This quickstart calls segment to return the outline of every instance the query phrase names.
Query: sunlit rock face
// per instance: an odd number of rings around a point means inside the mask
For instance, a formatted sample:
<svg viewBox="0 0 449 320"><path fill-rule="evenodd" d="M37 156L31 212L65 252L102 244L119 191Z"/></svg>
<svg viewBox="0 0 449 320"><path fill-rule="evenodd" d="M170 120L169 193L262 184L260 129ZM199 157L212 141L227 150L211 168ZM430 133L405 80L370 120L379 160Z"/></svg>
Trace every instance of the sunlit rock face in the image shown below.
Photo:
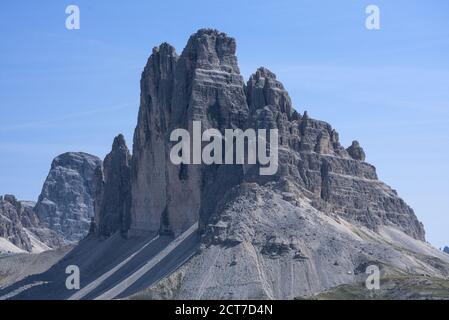
<svg viewBox="0 0 449 320"><path fill-rule="evenodd" d="M44 225L53 230L63 237L66 241L71 242L77 241L85 237L88 233L91 220L94 216L94 208L93 206L95 193L93 180L94 176L95 168L101 164L101 160L97 157L92 155L80 152L69 152L60 155L53 160L50 171L45 181L37 203L35 207L35 211Z"/></svg>
<svg viewBox="0 0 449 320"><path fill-rule="evenodd" d="M242 182L273 183L309 200L314 207L324 212L337 215L375 230L382 225L394 225L416 239L424 240L424 229L409 206L399 198L394 190L378 180L374 166L365 162L365 153L356 140L347 150L340 144L338 134L328 123L310 118L306 112L302 115L296 112L286 89L271 71L261 66L245 84L239 70L236 55L236 43L234 39L219 31L204 28L191 36L181 55L177 55L173 47L165 43L154 49L142 74L141 85L141 103L134 138L131 172L131 215L130 234L159 233L179 234L197 221L204 227L224 194ZM259 176L257 166L227 165L173 165L168 156L173 143L168 139L173 129L182 128L192 131L193 120L202 122L202 129L215 128L223 132L228 128L279 129L279 169L274 176Z"/></svg>
<svg viewBox="0 0 449 320"><path fill-rule="evenodd" d="M4 239L0 246L0 253L7 252L17 252L22 251L36 253L60 247L64 243L62 238L55 232L45 227L40 221L33 209L35 203L31 201L18 201L14 195L5 195L0 197L0 238Z"/></svg>
<svg viewBox="0 0 449 320"><path fill-rule="evenodd" d="M119 231L124 236L129 228L130 218L130 168L131 156L126 144L124 137L120 134L114 140L111 151L105 158L102 166L96 167L94 183L96 196L94 206L95 210L94 231L97 235L107 237Z"/></svg>
<svg viewBox="0 0 449 320"><path fill-rule="evenodd" d="M131 234L150 233L160 232L165 233L178 234L197 222L204 205L209 200L204 197L205 189L217 181L214 176L217 170L215 166L191 165L173 165L169 158L170 146L169 137L172 130L182 128L192 131L192 121L197 120L202 122L202 129L215 128L224 131L225 128L243 128L249 113L247 105L243 79L240 75L235 54L236 47L235 40L218 31L205 29L191 36L186 47L179 57L174 48L165 43L154 49L142 75L141 86L141 104L134 139L131 183L132 185Z"/></svg>
<svg viewBox="0 0 449 320"><path fill-rule="evenodd" d="M110 298L123 298L144 289L149 298L180 299L289 299L307 297L342 284L365 283L367 266L378 266L382 275L407 275L449 278L449 256L425 242L424 229L412 210L394 190L378 179L375 167L367 162L365 151L356 140L347 148L341 145L337 131L328 123L311 118L306 111L297 112L285 87L273 72L263 67L257 69L245 84L238 67L235 40L220 31L203 29L192 35L180 56L167 42L154 49L142 73L140 106L131 157L122 135L115 138L112 149L102 164L99 160L79 155L74 161L55 161L37 207L47 224L62 233L79 235L78 229L70 226L88 225L89 219L75 219L74 208L86 214L95 211L95 218L91 225L92 236L81 242L74 252L42 278L47 284L19 293L19 297L68 297L72 292L52 290L65 281L66 263L81 265L82 274L89 275L93 290L81 298L99 298L106 292L122 295ZM185 129L192 137L196 120L201 122L202 130L216 128L222 136L226 129L276 129L278 133L278 166L273 175L260 175L261 164L172 164L170 152L175 142L169 140L174 129ZM109 275L107 280L97 275Z"/></svg>

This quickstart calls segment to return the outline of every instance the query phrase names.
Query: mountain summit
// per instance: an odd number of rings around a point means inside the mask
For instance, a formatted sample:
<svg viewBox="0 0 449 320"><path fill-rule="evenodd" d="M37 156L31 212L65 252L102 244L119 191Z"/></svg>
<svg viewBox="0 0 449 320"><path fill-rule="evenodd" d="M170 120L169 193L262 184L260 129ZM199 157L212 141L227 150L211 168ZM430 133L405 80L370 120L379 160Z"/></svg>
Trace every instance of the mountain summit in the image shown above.
<svg viewBox="0 0 449 320"><path fill-rule="evenodd" d="M55 231L68 242L75 242L85 237L87 233L91 219L94 215L93 206L94 188L93 183L94 171L96 167L100 165L101 160L95 156L81 152L67 152L56 157L53 161L48 175L45 181L37 203L34 209L37 214L44 225Z"/></svg>
<svg viewBox="0 0 449 320"><path fill-rule="evenodd" d="M378 180L374 166L364 162L365 154L357 140L346 150L339 142L338 133L328 124L300 114L294 109L288 93L272 71L262 67L258 69L245 84L237 64L235 40L220 31L203 29L191 36L182 54L178 56L173 47L165 43L154 49L142 74L141 87L141 102L138 121L134 137L131 182L131 219L130 234L156 233L162 230L169 230L177 236L199 220L202 226L206 226L210 217L217 209L218 202L234 188L244 183L255 183L262 187L270 183L270 189L294 194L294 198L306 200L316 209L377 231L380 226L393 226L416 239L424 240L424 230L411 209L397 195L393 190ZM280 137L280 167L277 174L270 178L258 176L256 169L243 166L188 166L171 164L169 157L169 136L174 129L183 128L191 131L194 119L201 121L203 128L216 128L223 133L228 128L278 129Z"/></svg>
<svg viewBox="0 0 449 320"><path fill-rule="evenodd" d="M31 280L46 284L27 290L15 290L27 286L29 279L3 290L3 294L18 292L16 298L38 298L104 299L129 297L141 291L138 297L155 298L216 299L290 299L300 296L308 296L340 285L361 282L369 265L379 268L384 275L412 274L444 278L449 275L449 257L426 243L424 229L412 210L394 190L378 179L375 167L365 161L366 155L359 142L355 141L347 148L341 145L338 133L328 123L314 119L294 107L287 90L272 71L261 67L245 82L239 71L236 54L236 41L224 33L210 29L201 29L190 37L180 56L171 45L164 43L154 49L142 73L140 106L131 157L121 135L115 139L111 152L96 170L96 190L94 231L57 265ZM202 130L214 128L223 134L226 129L278 129L278 170L273 176L259 175L259 164L212 165L200 164L175 164L170 160L171 134L175 129L184 129L192 133L194 121L201 121ZM70 264L79 265L83 278L82 289L75 293L64 290L64 267Z"/></svg>

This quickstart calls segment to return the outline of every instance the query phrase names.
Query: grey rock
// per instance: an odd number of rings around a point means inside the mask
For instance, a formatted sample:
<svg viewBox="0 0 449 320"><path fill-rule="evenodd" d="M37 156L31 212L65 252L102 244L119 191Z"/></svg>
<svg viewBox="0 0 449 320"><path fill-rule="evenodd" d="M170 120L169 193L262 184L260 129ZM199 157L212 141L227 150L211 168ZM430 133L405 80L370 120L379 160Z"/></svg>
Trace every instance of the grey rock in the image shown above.
<svg viewBox="0 0 449 320"><path fill-rule="evenodd" d="M247 96L252 98L248 100L251 105L255 105L253 101L259 101L248 119L249 127L271 129L278 128L281 148L279 148L279 169L277 174L270 179L277 183L277 187L281 189L287 187L287 192L295 191L300 197L309 199L314 207L329 214L343 217L349 221L362 225L374 230L383 225L393 225L415 238L424 240L424 230L422 225L417 219L413 211L397 194L393 189L378 180L375 167L365 162L365 153L356 140L351 147L346 150L340 145L338 133L328 123L310 118L308 114L294 116L285 105L290 106L288 95L280 84L271 85L277 90L281 92L284 98L275 100L273 105L261 105L262 98L253 98L264 94L254 94L251 90L259 90L260 86L254 85L256 79L260 78L260 69L251 77L247 87ZM256 171L247 171L243 180L263 184L267 178L259 176ZM264 69L263 73L273 78L273 74Z"/></svg>
<svg viewBox="0 0 449 320"><path fill-rule="evenodd" d="M449 253L449 247L445 246L447 247L444 247L443 252L447 253L448 255Z"/></svg>
<svg viewBox="0 0 449 320"><path fill-rule="evenodd" d="M47 227L55 231L66 240L69 242L77 241L85 237L88 232L91 220L94 215L93 201L95 193L93 180L95 168L101 164L101 160L93 155L80 152L68 152L60 155L53 160L50 171L44 184L37 203L34 209L42 223Z"/></svg>
<svg viewBox="0 0 449 320"><path fill-rule="evenodd" d="M202 29L190 38L180 57L176 54L174 48L165 43L154 49L142 75L141 86L141 103L137 125L134 136L131 182L132 188L132 198L130 234L154 233L179 234L197 221L201 212L205 212L213 199L204 195L214 183L217 168L198 165L173 165L169 159L169 152L172 144L168 141L171 131L176 128L183 128L192 133L192 120L201 120L203 129L214 128L221 130L226 128L243 127L249 112L247 105L243 79L240 75L235 54L236 47L235 40L216 30Z"/></svg>
<svg viewBox="0 0 449 320"><path fill-rule="evenodd" d="M276 79L276 75L269 70L263 67L261 67L252 75L247 83L247 101L252 111L262 108L268 105L272 105L278 107L280 112L285 113L290 121L294 112L292 105L291 100L282 83Z"/></svg>
<svg viewBox="0 0 449 320"><path fill-rule="evenodd" d="M131 157L124 138L120 133L114 140L111 152L105 158L102 166L97 167L95 174L95 189L96 193L95 202L95 230L92 230L98 235L107 237L118 231L125 235L129 227L130 219L130 193L131 189L130 180L130 167Z"/></svg>
<svg viewBox="0 0 449 320"><path fill-rule="evenodd" d="M358 141L353 141L352 144L347 150L348 153L353 159L361 161L365 161L366 156L364 151L361 147Z"/></svg>
<svg viewBox="0 0 449 320"><path fill-rule="evenodd" d="M266 278L253 281L268 281L283 272L264 259L283 259L285 268L291 270L293 261L309 261L311 268L298 266L297 272L302 276L313 273L332 272L321 260L326 256L332 257L331 266L340 265L348 269L327 283L324 274L315 277L316 285L311 284L306 290L315 290L347 281L359 262L351 260L358 250L342 232L334 229L330 221L345 221L345 228L358 228L376 233L392 228L417 241L425 240L424 229L411 208L388 186L378 180L375 167L365 162L365 153L356 140L347 150L340 144L338 133L326 122L313 119L305 112L302 116L294 110L289 94L273 73L265 68L259 68L244 86L235 55L235 40L218 31L206 29L191 36L181 56L177 56L173 47L165 43L154 50L143 73L141 84L142 91L138 122L134 138L131 182L132 186L131 223L130 234L138 235L143 232L180 234L199 219L205 249L190 265L191 274L184 279L185 297L194 294L195 284L207 282L214 288L200 296L225 298L220 288L236 293L234 297L289 297L277 286L293 281L286 278L272 284L277 288L267 292L264 283L249 289L245 283L262 269ZM222 132L226 128L279 129L279 171L273 176L259 176L258 166L224 165L211 166L199 165L172 165L168 158L169 144L168 135L174 128L184 128L191 131L192 120L202 120L203 129L216 128ZM366 250L381 260L386 260L382 246L376 247L366 238ZM201 279L211 267L210 261L215 261L216 278ZM404 264L405 258L395 251L394 265ZM231 248L229 260L222 248ZM228 266L239 266L240 274ZM296 291L306 289L296 283ZM324 249L314 253L320 246ZM254 272L246 274L252 267ZM247 290L255 290L250 295Z"/></svg>
<svg viewBox="0 0 449 320"><path fill-rule="evenodd" d="M127 149L119 138L102 166L92 167L96 217L90 231L101 236L128 229L126 240L117 235L104 240L95 236L82 241L75 251L88 258L83 259L74 253L67 260L81 266L96 289L85 297L98 297L107 289L117 290L117 276L121 294L130 293L143 283L162 280L155 284L151 297L195 299L290 299L313 294L343 284L354 283L369 264L384 266L393 272L430 275L441 278L449 276L449 257L426 243L424 229L412 210L395 191L378 179L375 167L365 161L365 155L359 144L355 142L347 151L340 143L338 133L327 123L296 112L285 88L272 72L265 68L259 68L245 85L237 64L235 40L216 30L202 29L191 36L182 54L178 56L173 47L165 43L154 49L141 76L141 101L130 163ZM173 129L183 128L191 132L193 120L201 120L203 129L216 128L222 132L228 128L279 129L279 169L274 176L260 176L259 165L173 165L168 157L172 144L168 138ZM143 263L158 256L162 249L165 256L133 284L126 282ZM172 240L199 221L201 241L196 234L181 243ZM51 279L62 279L61 264L39 278L53 286ZM46 292L44 286L24 293L21 297L57 296L57 292ZM104 282L97 276L111 271L122 262L127 264ZM126 263L132 246L146 249ZM129 208L130 228L123 221ZM91 259L91 246L98 248L98 254ZM128 203L127 172L129 172L130 198ZM65 289L59 292L64 298L69 294Z"/></svg>
<svg viewBox="0 0 449 320"><path fill-rule="evenodd" d="M62 245L63 241L55 232L42 225L37 215L33 210L34 203L29 201L18 201L15 196L11 195L0 196L0 237L4 238L20 249L30 252L39 252L46 249L52 249L57 248ZM43 244L36 243L37 240Z"/></svg>
<svg viewBox="0 0 449 320"><path fill-rule="evenodd" d="M11 243L20 248L27 251L31 251L32 249L31 241L25 231L20 220L20 212L17 211L20 207L20 204L13 195L6 195L0 198L0 237L4 238L10 241Z"/></svg>
<svg viewBox="0 0 449 320"><path fill-rule="evenodd" d="M280 188L287 183L299 196L309 199L315 207L327 213L339 215L355 223L366 226L374 230L381 225L394 225L413 237L424 240L424 230L411 209L399 198L394 190L379 181L374 166L364 162L365 155L357 140L346 150L340 144L338 134L328 123L310 118L306 111L303 116L294 110L291 100L285 88L272 72L265 68L259 68L244 86L237 64L235 40L216 30L203 29L191 36L181 56L177 56L174 48L165 43L154 49L142 75L141 86L141 103L138 122L134 137L131 182L131 234L166 232L179 234L199 219L202 230L221 197L234 187L245 181L258 183L277 182ZM203 129L216 128L223 132L225 128L251 128L278 129L280 138L279 160L280 164L277 174L271 177L260 176L256 167L236 165L232 166L172 165L168 158L170 148L169 135L174 128L184 128L190 131L193 120L201 120Z"/></svg>

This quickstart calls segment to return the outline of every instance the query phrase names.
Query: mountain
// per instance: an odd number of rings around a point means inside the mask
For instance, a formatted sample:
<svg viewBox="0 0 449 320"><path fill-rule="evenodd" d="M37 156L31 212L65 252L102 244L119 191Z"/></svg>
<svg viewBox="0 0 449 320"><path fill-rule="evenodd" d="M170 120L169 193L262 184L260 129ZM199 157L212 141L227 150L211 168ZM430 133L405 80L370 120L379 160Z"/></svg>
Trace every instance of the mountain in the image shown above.
<svg viewBox="0 0 449 320"><path fill-rule="evenodd" d="M444 252L449 254L449 247L446 246L443 250Z"/></svg>
<svg viewBox="0 0 449 320"><path fill-rule="evenodd" d="M141 104L134 138L131 183L132 193L130 234L152 233L167 230L177 235L184 231L199 219L202 226L206 226L210 217L217 209L216 204L230 191L243 183L254 183L262 187L270 183L282 192L290 193L292 197L309 201L312 207L374 230L383 225L394 226L416 239L424 240L424 229L409 206L390 188L378 180L374 166L364 162L364 151L356 141L347 150L339 144L338 133L327 123L309 118L306 113L302 116L294 110L289 94L273 73L265 68L258 69L245 85L237 64L235 40L217 31L204 29L193 35L181 55L177 55L174 48L165 43L154 49L142 74L141 87ZM269 177L259 175L257 166L239 166L173 165L169 158L169 135L174 129L184 128L191 132L194 120L201 120L202 129L217 128L223 133L226 128L239 128L278 129L280 134L279 169L276 175Z"/></svg>
<svg viewBox="0 0 449 320"><path fill-rule="evenodd" d="M108 237L118 231L124 233L128 230L129 224L129 213L131 197L130 196L130 168L131 156L126 144L124 137L120 134L114 140L111 152L105 158L103 162L103 166L98 166L95 173L94 185L96 194L94 206L95 212L95 219L91 231L100 236Z"/></svg>
<svg viewBox="0 0 449 320"><path fill-rule="evenodd" d="M95 169L101 166L101 160L94 156L84 153L69 152L58 156L53 160L50 171L43 187L37 203L30 201L19 201L12 195L7 195L0 197L0 252L12 253L25 252L30 252L34 253L58 248L69 242L75 242L85 237L88 233L91 220L94 216L94 199L95 195L94 178Z"/></svg>
<svg viewBox="0 0 449 320"><path fill-rule="evenodd" d="M153 49L141 77L141 100L131 156L121 135L117 137L102 166L96 166L93 180L95 217L88 237L49 270L18 282L0 291L0 296L15 299L109 299L117 298L190 299L289 299L312 296L339 286L364 283L368 267L377 267L384 278L404 275L442 279L449 277L449 257L425 242L424 228L412 210L393 189L378 179L375 167L367 162L365 151L356 139L348 149L341 145L338 133L328 123L311 118L307 112L299 113L294 107L286 89L273 72L261 66L245 83L238 68L235 39L217 30L202 29L191 36L180 56L167 42ZM226 136L226 129L253 129L270 131L269 152L278 150L277 158L272 159L277 169L266 175L267 167L259 162L255 164L175 164L169 156L176 142L170 138L175 129L185 129L190 136L195 136L195 121L201 121L201 130L215 129L216 136ZM65 287L65 266L77 264L82 275L80 291L68 291ZM278 139L272 139L270 129L278 129ZM44 284L30 287L35 282Z"/></svg>
<svg viewBox="0 0 449 320"><path fill-rule="evenodd" d="M11 195L0 196L0 253L10 253L29 252L36 253L60 247L64 240L53 231L43 226L38 217L33 210L34 203L27 201L18 201L15 196Z"/></svg>
<svg viewBox="0 0 449 320"><path fill-rule="evenodd" d="M97 157L86 153L78 152L69 152L57 156L53 161L48 175L44 183L36 205L34 209L42 223L47 227L55 231L68 242L75 242L85 237L88 233L91 220L94 216L94 198L95 194L94 183L94 179L95 169L101 164L101 160Z"/></svg>

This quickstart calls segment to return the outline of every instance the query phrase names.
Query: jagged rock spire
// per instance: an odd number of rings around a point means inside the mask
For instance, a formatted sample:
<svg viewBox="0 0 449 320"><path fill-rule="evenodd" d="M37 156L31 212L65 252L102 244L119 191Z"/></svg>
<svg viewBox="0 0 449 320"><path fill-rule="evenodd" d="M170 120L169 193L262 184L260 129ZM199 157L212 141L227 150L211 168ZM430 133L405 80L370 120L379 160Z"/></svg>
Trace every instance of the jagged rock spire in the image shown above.
<svg viewBox="0 0 449 320"><path fill-rule="evenodd" d="M266 68L260 67L250 78L247 84L247 99L250 110L258 109L270 105L279 107L280 111L286 114L289 119L290 119L294 111L292 107L291 99L290 98L282 83L277 80L275 74Z"/></svg>
<svg viewBox="0 0 449 320"><path fill-rule="evenodd" d="M94 171L97 166L101 164L101 160L97 157L83 152L67 152L56 157L53 161L48 175L45 181L37 203L34 209L44 225L55 231L64 238L69 241L77 241L85 237L88 232L91 219L94 215L94 210L93 206L94 198L94 190L93 181Z"/></svg>
<svg viewBox="0 0 449 320"><path fill-rule="evenodd" d="M103 167L97 167L95 174L96 182L95 221L95 227L90 229L101 236L109 236L118 231L125 235L129 227L131 198L130 189L130 166L131 156L128 149L123 135L119 134L114 140L111 152L104 158Z"/></svg>
<svg viewBox="0 0 449 320"><path fill-rule="evenodd" d="M188 60L194 62L194 68L199 69L217 69L226 72L240 74L239 68L237 63L236 50L236 43L235 39L220 31L213 29L200 29L190 37L186 46L181 55Z"/></svg>

